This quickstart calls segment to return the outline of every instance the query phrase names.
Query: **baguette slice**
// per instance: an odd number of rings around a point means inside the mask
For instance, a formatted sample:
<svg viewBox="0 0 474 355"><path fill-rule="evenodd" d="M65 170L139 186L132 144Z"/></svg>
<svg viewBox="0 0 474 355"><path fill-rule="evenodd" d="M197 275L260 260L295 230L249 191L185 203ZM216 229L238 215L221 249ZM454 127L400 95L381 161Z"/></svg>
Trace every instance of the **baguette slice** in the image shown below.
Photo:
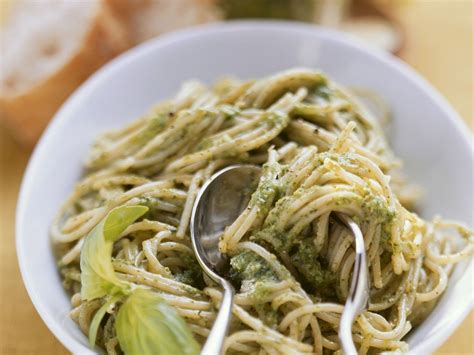
<svg viewBox="0 0 474 355"><path fill-rule="evenodd" d="M152 38L163 33L191 26L219 20L222 18L220 11L214 4L214 0L107 0L116 13L130 23L133 44L135 45Z"/></svg>
<svg viewBox="0 0 474 355"><path fill-rule="evenodd" d="M91 74L103 64L129 47L131 43L128 24L117 16L105 0L74 1L66 0L16 0L0 32L0 48L2 53L0 57L0 117L4 123L22 143L28 146L34 145L48 122L66 98Z"/></svg>

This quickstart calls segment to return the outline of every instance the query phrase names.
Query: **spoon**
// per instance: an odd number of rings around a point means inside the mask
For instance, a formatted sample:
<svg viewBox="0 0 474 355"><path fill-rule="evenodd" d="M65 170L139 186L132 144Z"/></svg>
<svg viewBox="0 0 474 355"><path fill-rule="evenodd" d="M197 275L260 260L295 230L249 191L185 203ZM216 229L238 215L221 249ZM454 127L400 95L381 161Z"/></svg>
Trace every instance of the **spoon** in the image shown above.
<svg viewBox="0 0 474 355"><path fill-rule="evenodd" d="M211 279L224 289L223 297L217 317L205 344L202 350L202 354L216 355L221 353L232 315L232 305L235 291L230 282L225 279L230 266L228 257L218 250L219 239L225 228L233 223L247 206L251 196L257 186L261 171L259 167L248 165L234 165L223 169L216 173L203 185L198 194L192 212L190 226L191 241L196 258L202 269Z"/></svg>
<svg viewBox="0 0 474 355"><path fill-rule="evenodd" d="M248 165L235 165L223 169L212 176L201 188L196 199L192 212L190 226L192 245L198 262L205 273L224 289L224 296L216 319L201 354L220 354L228 329L231 317L233 298L235 292L230 282L225 279L229 266L229 258L224 254L220 253L218 246L220 237L226 227L233 223L247 206L252 193L256 188L261 171L259 167ZM341 318L339 330L339 336L344 354L357 354L352 337L352 327L355 317L367 309L369 293L369 280L364 241L360 228L351 218L342 213L335 213L339 220L351 230L355 240L356 257L350 290Z"/></svg>

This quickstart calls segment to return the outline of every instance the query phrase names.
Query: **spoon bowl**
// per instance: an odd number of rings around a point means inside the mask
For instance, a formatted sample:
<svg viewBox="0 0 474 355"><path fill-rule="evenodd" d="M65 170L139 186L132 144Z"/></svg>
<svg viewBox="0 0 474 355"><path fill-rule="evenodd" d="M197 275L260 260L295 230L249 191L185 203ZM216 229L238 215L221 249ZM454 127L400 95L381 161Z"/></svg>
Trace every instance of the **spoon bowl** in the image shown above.
<svg viewBox="0 0 474 355"><path fill-rule="evenodd" d="M220 237L226 227L233 223L247 206L251 196L255 189L261 172L261 168L250 165L234 165L223 169L216 173L203 185L196 199L192 213L190 228L193 245L199 263L210 277L215 281L215 275L225 275L229 266L227 256L219 251L218 246Z"/></svg>

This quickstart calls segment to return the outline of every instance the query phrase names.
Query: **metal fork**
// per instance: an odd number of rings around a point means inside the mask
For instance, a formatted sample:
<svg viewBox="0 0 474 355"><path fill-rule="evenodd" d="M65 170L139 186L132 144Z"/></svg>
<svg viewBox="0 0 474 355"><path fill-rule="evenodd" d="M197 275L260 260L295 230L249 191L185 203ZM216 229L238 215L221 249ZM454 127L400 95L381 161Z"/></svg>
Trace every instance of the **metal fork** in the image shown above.
<svg viewBox="0 0 474 355"><path fill-rule="evenodd" d="M352 337L352 324L357 316L367 309L369 297L370 282L364 241L363 236L359 227L351 218L346 215L341 213L337 213L337 218L351 230L355 240L355 252L356 252L354 268L349 294L346 301L339 328L339 336L344 354L349 355L358 354Z"/></svg>

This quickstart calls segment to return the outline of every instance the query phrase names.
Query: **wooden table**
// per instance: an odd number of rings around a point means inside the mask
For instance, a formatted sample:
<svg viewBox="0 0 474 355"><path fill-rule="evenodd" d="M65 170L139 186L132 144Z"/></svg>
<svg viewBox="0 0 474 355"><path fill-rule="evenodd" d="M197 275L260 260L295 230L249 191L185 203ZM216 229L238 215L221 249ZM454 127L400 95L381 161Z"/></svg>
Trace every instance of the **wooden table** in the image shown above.
<svg viewBox="0 0 474 355"><path fill-rule="evenodd" d="M444 94L473 130L473 50L472 46L473 18L472 1L427 0L414 2L403 2L393 8L394 14L404 26L408 35L408 41L401 56ZM66 350L48 330L33 308L22 283L16 259L14 233L15 207L22 175L31 152L19 148L6 132L0 126L0 354L67 354ZM439 350L438 354L474 354L474 312L471 313L456 332Z"/></svg>

